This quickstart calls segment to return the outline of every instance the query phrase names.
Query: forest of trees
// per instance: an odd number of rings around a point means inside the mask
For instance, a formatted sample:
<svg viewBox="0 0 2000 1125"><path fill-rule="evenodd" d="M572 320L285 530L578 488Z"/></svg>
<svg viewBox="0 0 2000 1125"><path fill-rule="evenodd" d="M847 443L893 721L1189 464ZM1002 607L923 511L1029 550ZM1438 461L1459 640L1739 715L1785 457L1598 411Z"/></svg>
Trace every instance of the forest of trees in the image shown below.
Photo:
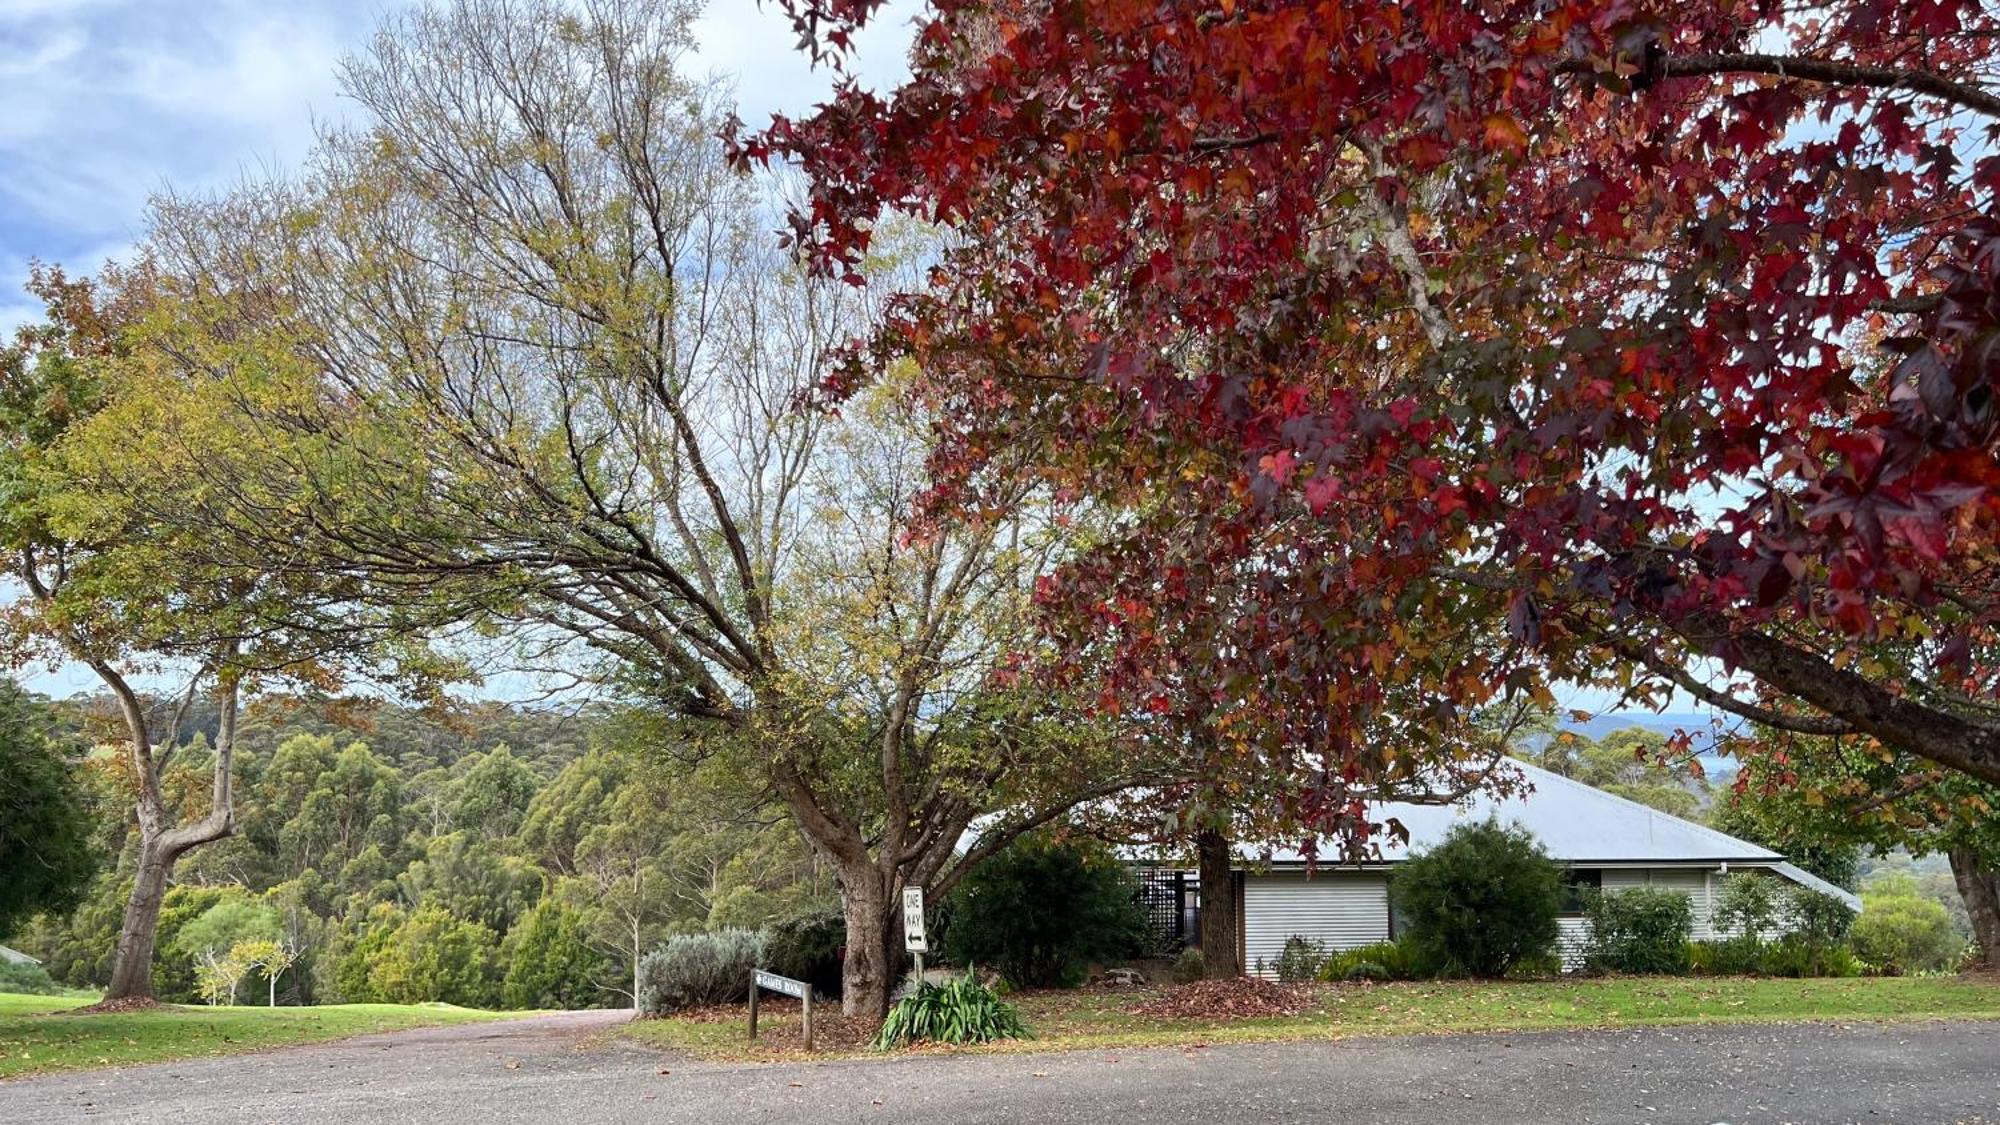
<svg viewBox="0 0 2000 1125"><path fill-rule="evenodd" d="M163 1001L207 1000L203 973L243 943L274 942L295 958L274 981L277 1003L442 1001L480 1007L630 1006L634 959L671 935L728 926L754 927L836 906L833 884L792 826L753 789L713 768L666 769L684 750L671 731L609 708L532 709L494 704L464 705L447 714L366 701L325 705L279 697L250 708L238 730L236 834L181 863L162 910L156 988ZM80 772L104 865L73 913L41 916L5 940L43 960L52 977L73 987L105 987L136 852L129 789L116 752L87 751ZM177 799L205 784L217 717L210 708L191 714L191 741L169 768L167 783ZM80 698L44 706L59 716L70 749L88 747L91 731L107 730L108 700ZM252 968L224 994L263 1003L271 995L266 972Z"/></svg>

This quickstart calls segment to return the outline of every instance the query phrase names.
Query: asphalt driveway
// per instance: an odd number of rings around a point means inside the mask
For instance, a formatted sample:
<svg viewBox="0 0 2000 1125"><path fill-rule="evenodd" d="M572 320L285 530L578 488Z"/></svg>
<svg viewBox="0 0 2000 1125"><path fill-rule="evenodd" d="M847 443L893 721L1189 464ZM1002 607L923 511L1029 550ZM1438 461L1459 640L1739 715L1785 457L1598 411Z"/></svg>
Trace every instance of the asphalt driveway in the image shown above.
<svg viewBox="0 0 2000 1125"><path fill-rule="evenodd" d="M0 1082L0 1122L103 1121L339 1123L404 1122L682 1122L712 1125L739 1122L876 1122L1230 1125L1302 1122L1412 1123L1459 1122L2000 1122L2000 1023L1946 1022L1888 1025L1790 1025L1441 1036L1132 1051L922 1057L806 1064L698 1064L625 1045L584 1045L618 1014L574 1013L561 1016L395 1033L237 1057Z"/></svg>

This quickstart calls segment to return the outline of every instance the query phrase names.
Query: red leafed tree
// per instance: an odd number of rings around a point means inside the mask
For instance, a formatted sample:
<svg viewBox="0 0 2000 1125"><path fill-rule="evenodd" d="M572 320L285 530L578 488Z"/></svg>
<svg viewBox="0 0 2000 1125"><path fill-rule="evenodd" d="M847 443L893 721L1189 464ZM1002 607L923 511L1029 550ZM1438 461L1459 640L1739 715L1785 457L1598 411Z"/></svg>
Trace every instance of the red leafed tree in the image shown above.
<svg viewBox="0 0 2000 1125"><path fill-rule="evenodd" d="M915 356L947 424L935 466L943 502L980 503L996 450L1030 459L1073 494L1124 513L1107 547L1047 583L1045 599L1105 624L1124 650L1111 686L1132 704L1156 689L1162 621L1189 610L1189 591L1251 568L1258 576L1205 658L1241 686L1228 705L1277 740L1315 748L1336 784L1367 783L1394 753L1450 761L1453 744L1379 745L1362 738L1393 707L1426 698L1443 715L1565 682L1610 683L1641 699L1676 689L1775 727L1811 734L1859 733L1972 777L2000 780L1996 677L2000 215L2000 99L1993 87L2000 14L1971 0L1841 0L1801 7L1756 0L935 0L919 25L909 82L884 99L843 82L824 108L741 139L745 158L795 161L814 184L792 234L824 269L851 270L882 213L917 212L957 234L931 281L828 386L837 394L889 355ZM786 0L807 44L834 67L878 0ZM1446 640L1470 629L1494 639L1475 655Z"/></svg>

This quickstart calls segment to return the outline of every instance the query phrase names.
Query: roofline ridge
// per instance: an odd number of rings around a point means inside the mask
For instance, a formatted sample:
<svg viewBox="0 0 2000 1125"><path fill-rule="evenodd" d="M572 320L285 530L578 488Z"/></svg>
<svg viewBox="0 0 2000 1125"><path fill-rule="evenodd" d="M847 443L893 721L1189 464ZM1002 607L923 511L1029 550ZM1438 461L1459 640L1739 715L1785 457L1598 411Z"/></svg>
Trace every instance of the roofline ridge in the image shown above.
<svg viewBox="0 0 2000 1125"><path fill-rule="evenodd" d="M1764 858L1786 861L1788 857L1777 851L1653 807L1577 780L1508 754L1506 760L1520 767L1604 799L1615 801L1695 830L1699 833L1763 852Z"/></svg>

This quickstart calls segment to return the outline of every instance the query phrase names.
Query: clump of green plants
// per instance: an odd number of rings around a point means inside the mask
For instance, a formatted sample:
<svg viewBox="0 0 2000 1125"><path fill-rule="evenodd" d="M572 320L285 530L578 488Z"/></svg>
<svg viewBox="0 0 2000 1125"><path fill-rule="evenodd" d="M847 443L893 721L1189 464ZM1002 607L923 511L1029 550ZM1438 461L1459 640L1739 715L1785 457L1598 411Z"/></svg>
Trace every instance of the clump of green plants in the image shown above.
<svg viewBox="0 0 2000 1125"><path fill-rule="evenodd" d="M1734 937L1724 939L1691 942L1688 947L1690 971L1697 975L1714 976L1757 975L1761 970L1763 949L1762 942L1754 938Z"/></svg>
<svg viewBox="0 0 2000 1125"><path fill-rule="evenodd" d="M1329 956L1327 949L1322 943L1299 935L1288 937L1272 969L1280 982L1292 983L1316 980Z"/></svg>
<svg viewBox="0 0 2000 1125"><path fill-rule="evenodd" d="M1690 971L1689 941L1693 922L1692 900L1687 894L1667 888L1636 887L1618 891L1592 893L1585 899L1591 934L1585 963L1594 972L1680 975Z"/></svg>
<svg viewBox="0 0 2000 1125"><path fill-rule="evenodd" d="M1458 825L1436 846L1406 862L1390 886L1411 943L1423 962L1445 974L1490 978L1504 977L1517 962L1546 954L1555 947L1562 896L1562 870L1526 829L1489 820Z"/></svg>
<svg viewBox="0 0 2000 1125"><path fill-rule="evenodd" d="M1183 950L1174 961L1170 970L1170 975L1175 982L1185 984L1205 979L1205 961L1202 951L1196 947Z"/></svg>
<svg viewBox="0 0 2000 1125"><path fill-rule="evenodd" d="M1788 887L1772 876L1754 871L1727 876L1717 893L1710 919L1715 930L1728 936L1689 946L1693 971L1704 974L1791 977L1846 977L1862 973L1865 963L1846 942L1857 924L1853 912L1837 897L1802 887Z"/></svg>
<svg viewBox="0 0 2000 1125"><path fill-rule="evenodd" d="M640 961L638 1007L642 1016L655 1016L706 1005L730 1003L746 999L752 972L762 963L765 937L761 932L737 929L676 936Z"/></svg>
<svg viewBox="0 0 2000 1125"><path fill-rule="evenodd" d="M1015 1007L1001 1000L969 971L964 976L942 985L923 980L891 1008L874 1044L879 1050L919 1042L966 1044L1032 1037Z"/></svg>
<svg viewBox="0 0 2000 1125"><path fill-rule="evenodd" d="M1765 945L1760 954L1757 970L1763 976L1800 978L1811 977L1850 977L1861 975L1861 963L1846 946L1793 932Z"/></svg>
<svg viewBox="0 0 2000 1125"><path fill-rule="evenodd" d="M1425 970L1418 954L1407 941L1399 940L1372 944L1336 952L1328 957L1320 969L1318 979L1329 982L1346 981L1392 981L1421 979L1429 975Z"/></svg>

